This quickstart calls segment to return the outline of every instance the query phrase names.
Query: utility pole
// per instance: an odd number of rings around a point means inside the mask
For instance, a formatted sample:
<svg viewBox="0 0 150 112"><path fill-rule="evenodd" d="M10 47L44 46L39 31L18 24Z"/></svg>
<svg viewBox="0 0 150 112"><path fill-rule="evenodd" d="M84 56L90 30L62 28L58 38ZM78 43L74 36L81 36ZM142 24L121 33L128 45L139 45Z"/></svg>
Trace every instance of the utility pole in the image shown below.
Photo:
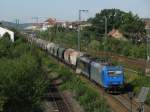
<svg viewBox="0 0 150 112"><path fill-rule="evenodd" d="M105 15L104 19L105 17L105 38L107 38L107 17Z"/></svg>
<svg viewBox="0 0 150 112"><path fill-rule="evenodd" d="M148 87L142 87L140 92L136 100L139 104L140 102L140 105L138 109L139 112L145 112L144 107L144 103L148 95L149 91L150 88Z"/></svg>
<svg viewBox="0 0 150 112"><path fill-rule="evenodd" d="M106 47L105 46L107 43L107 23L108 21L106 16L104 16L105 28L104 41L104 51L106 51Z"/></svg>
<svg viewBox="0 0 150 112"><path fill-rule="evenodd" d="M21 22L19 21L21 20L17 19L15 21L17 25Z"/></svg>
<svg viewBox="0 0 150 112"><path fill-rule="evenodd" d="M79 16L78 29L78 44L77 42L78 46L78 51L80 51L81 50L80 45L80 23L82 19L81 20L81 16L82 12L88 12L88 10L79 10Z"/></svg>
<svg viewBox="0 0 150 112"><path fill-rule="evenodd" d="M130 101L130 111L128 112L132 112L133 108L133 103L132 105L133 101L132 103L133 97L134 96L132 91L131 90L128 94Z"/></svg>
<svg viewBox="0 0 150 112"><path fill-rule="evenodd" d="M38 25L40 17L32 17L33 21L34 19L36 24L37 23Z"/></svg>
<svg viewBox="0 0 150 112"><path fill-rule="evenodd" d="M150 74L150 28L146 28L147 36L147 43L146 41L147 45L147 51L146 49L147 53L146 52L147 55L147 59L146 70L146 74Z"/></svg>
<svg viewBox="0 0 150 112"><path fill-rule="evenodd" d="M18 27L19 23L20 25L20 20L19 19L15 19L16 27L17 29Z"/></svg>

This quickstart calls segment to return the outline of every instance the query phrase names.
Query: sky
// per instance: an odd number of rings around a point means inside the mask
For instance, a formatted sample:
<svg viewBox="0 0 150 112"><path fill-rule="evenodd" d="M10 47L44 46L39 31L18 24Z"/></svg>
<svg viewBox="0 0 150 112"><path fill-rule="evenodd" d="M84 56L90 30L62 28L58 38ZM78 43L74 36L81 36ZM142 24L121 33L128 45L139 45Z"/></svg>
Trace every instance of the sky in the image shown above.
<svg viewBox="0 0 150 112"><path fill-rule="evenodd" d="M31 22L36 21L31 18L33 17L37 17L41 18L38 20L42 21L50 17L55 18L62 21L71 21L78 20L78 13L79 9L86 9L90 11L87 13L82 14L82 19L85 19L90 17L94 17L95 14L99 12L103 9L108 9L115 8L120 9L127 12L130 11L131 11L135 14L137 14L141 17L148 18L150 18L150 0L0 0L0 20L10 21L11 22L15 22L15 19L19 19L21 23L22 22Z"/></svg>

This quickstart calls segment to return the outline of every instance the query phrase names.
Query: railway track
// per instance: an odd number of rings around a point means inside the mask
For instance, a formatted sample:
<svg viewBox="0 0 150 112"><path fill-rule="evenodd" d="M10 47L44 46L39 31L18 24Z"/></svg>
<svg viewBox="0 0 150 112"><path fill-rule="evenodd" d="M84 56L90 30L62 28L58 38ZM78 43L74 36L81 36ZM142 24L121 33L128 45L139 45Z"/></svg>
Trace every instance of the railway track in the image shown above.
<svg viewBox="0 0 150 112"><path fill-rule="evenodd" d="M117 100L128 109L129 112L131 109L130 99L129 101L128 99L123 97L122 95L117 95L119 96L112 96ZM132 112L139 112L137 111L139 106L138 105L138 104L132 101ZM146 111L144 112L148 112L150 111Z"/></svg>
<svg viewBox="0 0 150 112"><path fill-rule="evenodd" d="M81 76L81 79L86 83L92 88L96 90L98 92L100 93L98 94L102 95L100 96L106 100L107 104L111 107L112 111L113 112L129 112L128 108L124 105L121 103L123 102L121 102L117 99L112 96L114 95L109 94L100 86L93 82L92 84L91 81L86 78L85 76Z"/></svg>
<svg viewBox="0 0 150 112"><path fill-rule="evenodd" d="M114 53L107 52L101 51L95 53L94 51L93 54L96 54L98 56L107 56L111 58L112 60L117 61L124 64L129 67L133 69L136 69L134 68L144 70L146 68L146 64L147 64L146 60L142 59L137 59L131 58L124 56L118 55ZM149 64L150 66L150 61Z"/></svg>
<svg viewBox="0 0 150 112"><path fill-rule="evenodd" d="M138 112L138 109L139 109L140 104L136 102L135 98L132 100L133 110L135 110L135 112ZM129 103L130 100L127 94L124 94L119 97L122 97L123 99L126 99L128 102ZM145 108L145 112L150 112L150 107L146 105L144 105L144 108ZM133 111L134 112L134 111Z"/></svg>
<svg viewBox="0 0 150 112"><path fill-rule="evenodd" d="M99 51L98 52L92 51L90 52L89 50L89 54L93 54L97 56L106 56L107 58L107 56L111 58L112 60L117 61L126 66L126 67L137 71L137 70L141 70L145 71L145 70L147 67L148 64L150 67L150 60L147 64L147 61L143 59L130 58L130 57L125 56L114 53L113 52ZM86 52L88 51L84 50L82 51Z"/></svg>
<svg viewBox="0 0 150 112"><path fill-rule="evenodd" d="M81 75L81 79L84 81L85 81L90 85L88 86L92 86L93 89L94 87L97 91L98 89L98 91L105 100L106 98L106 101L110 107L111 107L113 112L129 112L131 107L130 102L130 98L129 100L128 94L124 94L116 95L109 94L100 86L95 83L90 81L89 79L84 76ZM132 112L141 112L138 110L139 106L139 105L133 98L132 103ZM63 65L68 67L70 69L71 67L71 71L74 72L75 72L75 69L74 69L67 64L62 61L61 60L61 64L63 64ZM150 112L150 107L146 105L144 105L145 107L145 112ZM60 112L72 112L70 111L57 111ZM54 58L56 58L55 56Z"/></svg>
<svg viewBox="0 0 150 112"><path fill-rule="evenodd" d="M130 100L125 96L121 94L122 95L111 95L106 93L101 87L94 84L94 86L93 87L97 89L102 96L103 94L103 96L107 101L108 103L112 108L114 112L129 112L130 108ZM67 104L63 98L62 99L61 95L58 90L55 84L52 84L50 90L52 91L49 93L49 97L53 102L53 104L55 108L54 107L54 112L71 112L71 111L67 105ZM133 100L133 110L134 108L133 112L138 112L138 109L137 111L139 104ZM145 111L146 112L150 112L150 107L146 106ZM87 79L86 80L90 81L87 83L91 84L91 81ZM142 66L142 63L141 64Z"/></svg>
<svg viewBox="0 0 150 112"><path fill-rule="evenodd" d="M131 100L129 98L127 93L123 94L114 95L110 94L105 91L104 90L102 87L94 83L91 83L91 81L89 81L86 77L82 76L82 78L81 76L82 80L87 82L91 87L95 89L100 93L102 97L106 99L106 101L111 108L112 108L113 112L130 112L131 108ZM135 98L133 98L132 103L132 112L140 112L139 110L140 104L136 102ZM145 112L150 112L150 107L146 105L144 105L145 109Z"/></svg>
<svg viewBox="0 0 150 112"><path fill-rule="evenodd" d="M72 111L69 105L68 104L68 103L64 98L62 94L61 94L57 88L57 85L53 82L50 86L48 95L47 96L47 97L51 103L53 107L53 108L52 112L72 112Z"/></svg>
<svg viewBox="0 0 150 112"><path fill-rule="evenodd" d="M126 106L122 104L123 103L118 100L119 99L114 98L111 94L106 93L106 91L100 86L93 82L92 82L86 77L82 75L80 75L80 77L81 79L89 84L89 86L92 86L90 87L95 89L100 93L101 97L104 97L102 98L106 99L106 101L111 108L112 110L112 112L129 112L129 110ZM69 68L71 67L67 64L65 62L64 64L61 60L62 63L61 64L68 67ZM74 74L75 70L73 67L71 70ZM148 112L150 112L149 110Z"/></svg>
<svg viewBox="0 0 150 112"><path fill-rule="evenodd" d="M119 101L121 100L116 99L118 98L113 97L113 95L106 93L106 91L100 86L93 82L92 82L86 77L82 75L80 75L81 77L80 76L81 79L89 84L90 87L91 85L93 89L94 87L101 95L105 100L106 98L106 101L111 108L112 108L112 112L129 112L129 107L130 109L129 105L125 106L122 102ZM62 61L59 61L62 63L58 63L63 65L66 66L69 70L71 68L71 72L75 73L75 69L71 67L70 68L70 65ZM54 55L53 58L56 58ZM149 110L148 112L150 112Z"/></svg>

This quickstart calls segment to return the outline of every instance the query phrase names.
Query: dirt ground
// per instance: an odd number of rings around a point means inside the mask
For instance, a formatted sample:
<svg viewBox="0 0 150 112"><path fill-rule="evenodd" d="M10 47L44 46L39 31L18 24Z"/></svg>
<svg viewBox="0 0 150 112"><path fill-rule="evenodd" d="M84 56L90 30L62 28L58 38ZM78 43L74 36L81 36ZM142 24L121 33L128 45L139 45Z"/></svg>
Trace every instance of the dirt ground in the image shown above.
<svg viewBox="0 0 150 112"><path fill-rule="evenodd" d="M52 103L53 102L48 101L44 101L43 104L43 108L44 106L43 112L54 112L54 110ZM55 112L59 112L57 111L55 111Z"/></svg>
<svg viewBox="0 0 150 112"><path fill-rule="evenodd" d="M72 111L73 112L84 112L83 108L80 106L78 102L74 99L73 95L74 94L69 91L64 91L63 94L63 96L66 100L68 104Z"/></svg>
<svg viewBox="0 0 150 112"><path fill-rule="evenodd" d="M64 100L64 101L69 109L70 111L71 112L84 112L83 108L81 107L79 103L75 100L73 93L67 90L66 90L62 92L61 95ZM43 108L44 111L42 112L59 112L61 111L57 110L56 109L54 106L54 102L50 100L45 100L43 103L44 110ZM55 80L54 83L56 84L60 84L61 82L61 80Z"/></svg>

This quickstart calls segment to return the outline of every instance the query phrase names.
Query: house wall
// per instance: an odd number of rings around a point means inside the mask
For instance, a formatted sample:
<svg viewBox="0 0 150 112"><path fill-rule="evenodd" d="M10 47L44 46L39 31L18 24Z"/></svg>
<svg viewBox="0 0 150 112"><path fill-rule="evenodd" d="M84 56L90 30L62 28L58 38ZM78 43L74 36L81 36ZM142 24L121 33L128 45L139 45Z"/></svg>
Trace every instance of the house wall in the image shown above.
<svg viewBox="0 0 150 112"><path fill-rule="evenodd" d="M13 43L14 41L14 32L11 31L7 29L0 27L0 38L3 37L4 34L7 33L10 35L10 38Z"/></svg>

